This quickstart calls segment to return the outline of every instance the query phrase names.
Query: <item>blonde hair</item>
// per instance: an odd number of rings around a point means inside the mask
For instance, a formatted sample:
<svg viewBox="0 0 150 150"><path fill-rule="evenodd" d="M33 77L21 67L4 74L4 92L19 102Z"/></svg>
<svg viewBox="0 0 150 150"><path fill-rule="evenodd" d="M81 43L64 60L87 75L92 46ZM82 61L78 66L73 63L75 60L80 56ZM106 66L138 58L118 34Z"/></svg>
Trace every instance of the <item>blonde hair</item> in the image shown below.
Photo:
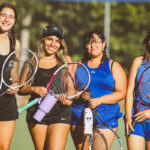
<svg viewBox="0 0 150 150"><path fill-rule="evenodd" d="M64 40L65 39L60 39L60 48L56 53L56 58L59 66L63 65L63 64L67 63L67 58L66 57L67 53L68 49L67 51L67 46ZM45 56L44 42L47 38L49 36L45 37L41 39L40 40L37 45L37 55L39 61L43 56Z"/></svg>

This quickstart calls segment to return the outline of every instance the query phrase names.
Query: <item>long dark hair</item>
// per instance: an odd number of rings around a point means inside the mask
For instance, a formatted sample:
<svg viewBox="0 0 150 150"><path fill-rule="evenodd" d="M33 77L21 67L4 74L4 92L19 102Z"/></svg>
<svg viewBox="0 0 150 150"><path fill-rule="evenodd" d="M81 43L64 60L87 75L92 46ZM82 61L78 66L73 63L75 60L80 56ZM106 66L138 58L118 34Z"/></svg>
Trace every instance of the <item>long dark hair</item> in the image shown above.
<svg viewBox="0 0 150 150"><path fill-rule="evenodd" d="M103 34L104 33L102 33L98 31L94 30L95 31L86 32L83 37L83 44L85 51L83 55L83 57L82 62L85 63L90 59L90 57L88 53L86 48L86 44L89 43L89 42L93 36L93 34L95 34L99 36L99 38L103 41L101 42L105 42L105 38ZM101 60L100 65L105 61L107 57L106 52L106 45L105 48L103 49L103 53L102 62Z"/></svg>
<svg viewBox="0 0 150 150"><path fill-rule="evenodd" d="M16 41L15 30L15 25L17 21L17 13L16 9L12 4L8 3L2 3L4 4L0 5L0 11L1 13L2 9L7 8L9 8L13 10L15 15L15 23L11 30L11 34L10 32L9 37L10 39L12 44L11 45L11 49L15 50Z"/></svg>
<svg viewBox="0 0 150 150"><path fill-rule="evenodd" d="M149 31L146 37L145 37L143 41L143 44L145 48L144 60L145 59L147 58L149 61L150 57L150 31Z"/></svg>

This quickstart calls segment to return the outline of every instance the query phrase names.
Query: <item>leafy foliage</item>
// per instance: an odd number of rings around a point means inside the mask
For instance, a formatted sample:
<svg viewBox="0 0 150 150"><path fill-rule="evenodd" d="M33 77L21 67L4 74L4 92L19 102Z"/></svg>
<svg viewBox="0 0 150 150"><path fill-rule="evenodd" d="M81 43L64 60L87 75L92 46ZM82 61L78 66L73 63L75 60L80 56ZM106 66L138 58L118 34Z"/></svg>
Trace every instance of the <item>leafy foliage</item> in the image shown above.
<svg viewBox="0 0 150 150"><path fill-rule="evenodd" d="M36 49L36 44L40 37L42 33L44 26L48 24L58 24L64 28L65 34L65 39L69 49L69 53L74 59L81 58L83 53L82 38L83 34L87 31L97 29L103 32L104 26L104 16L105 2L86 2L82 3L76 2L52 2L44 0L30 0L7 0L12 3L16 6L18 13L18 20L16 29L18 38L20 37L20 33L23 28L28 28L30 32L30 49ZM125 69L127 74L134 56L135 57L144 53L142 42L143 40L149 30L150 20L149 21L150 15L149 11L150 9L150 3L123 3L111 2L111 10L110 33L110 57L121 63ZM23 26L22 22L26 15L32 15L32 24L28 27ZM5 2L3 0L0 3Z"/></svg>

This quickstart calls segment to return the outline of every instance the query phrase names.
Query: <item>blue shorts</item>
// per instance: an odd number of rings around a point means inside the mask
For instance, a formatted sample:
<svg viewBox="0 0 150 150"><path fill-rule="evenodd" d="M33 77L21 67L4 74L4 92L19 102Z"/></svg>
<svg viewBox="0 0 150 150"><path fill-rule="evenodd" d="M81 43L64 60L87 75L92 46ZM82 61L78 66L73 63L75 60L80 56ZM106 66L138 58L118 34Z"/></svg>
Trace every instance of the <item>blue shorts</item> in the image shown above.
<svg viewBox="0 0 150 150"><path fill-rule="evenodd" d="M150 141L150 122L140 122L142 123L137 123L135 126L134 131L130 134L138 135L144 137L146 141Z"/></svg>
<svg viewBox="0 0 150 150"><path fill-rule="evenodd" d="M100 117L112 128L114 128L118 127L118 117L119 119L122 115L122 113L120 111L116 110L114 111L113 109L103 108L101 109L97 108L96 110ZM84 116L84 112L85 106L84 104L80 105L74 105L74 103L71 107L72 112L71 119L71 124L74 125L83 125ZM107 128L104 124L103 126L103 122L99 119L97 115L95 113L95 125L101 125L98 127L103 128Z"/></svg>

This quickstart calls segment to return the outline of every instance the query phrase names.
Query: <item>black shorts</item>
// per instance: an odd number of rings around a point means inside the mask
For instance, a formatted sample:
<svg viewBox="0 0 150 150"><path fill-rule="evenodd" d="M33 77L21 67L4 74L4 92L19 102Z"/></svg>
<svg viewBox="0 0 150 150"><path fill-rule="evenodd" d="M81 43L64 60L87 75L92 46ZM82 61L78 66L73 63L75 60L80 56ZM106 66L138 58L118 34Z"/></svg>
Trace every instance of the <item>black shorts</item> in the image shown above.
<svg viewBox="0 0 150 150"><path fill-rule="evenodd" d="M0 96L0 121L7 121L16 120L18 117L17 106L16 99L14 95L5 94L2 96Z"/></svg>
<svg viewBox="0 0 150 150"><path fill-rule="evenodd" d="M27 115L26 120L28 123L43 124L48 125L56 123L63 123L70 124L71 118L71 111L70 107L62 105L60 102L57 102L50 112L45 116L41 122L36 121L33 117L38 108L39 105L37 104L33 106L27 110Z"/></svg>

